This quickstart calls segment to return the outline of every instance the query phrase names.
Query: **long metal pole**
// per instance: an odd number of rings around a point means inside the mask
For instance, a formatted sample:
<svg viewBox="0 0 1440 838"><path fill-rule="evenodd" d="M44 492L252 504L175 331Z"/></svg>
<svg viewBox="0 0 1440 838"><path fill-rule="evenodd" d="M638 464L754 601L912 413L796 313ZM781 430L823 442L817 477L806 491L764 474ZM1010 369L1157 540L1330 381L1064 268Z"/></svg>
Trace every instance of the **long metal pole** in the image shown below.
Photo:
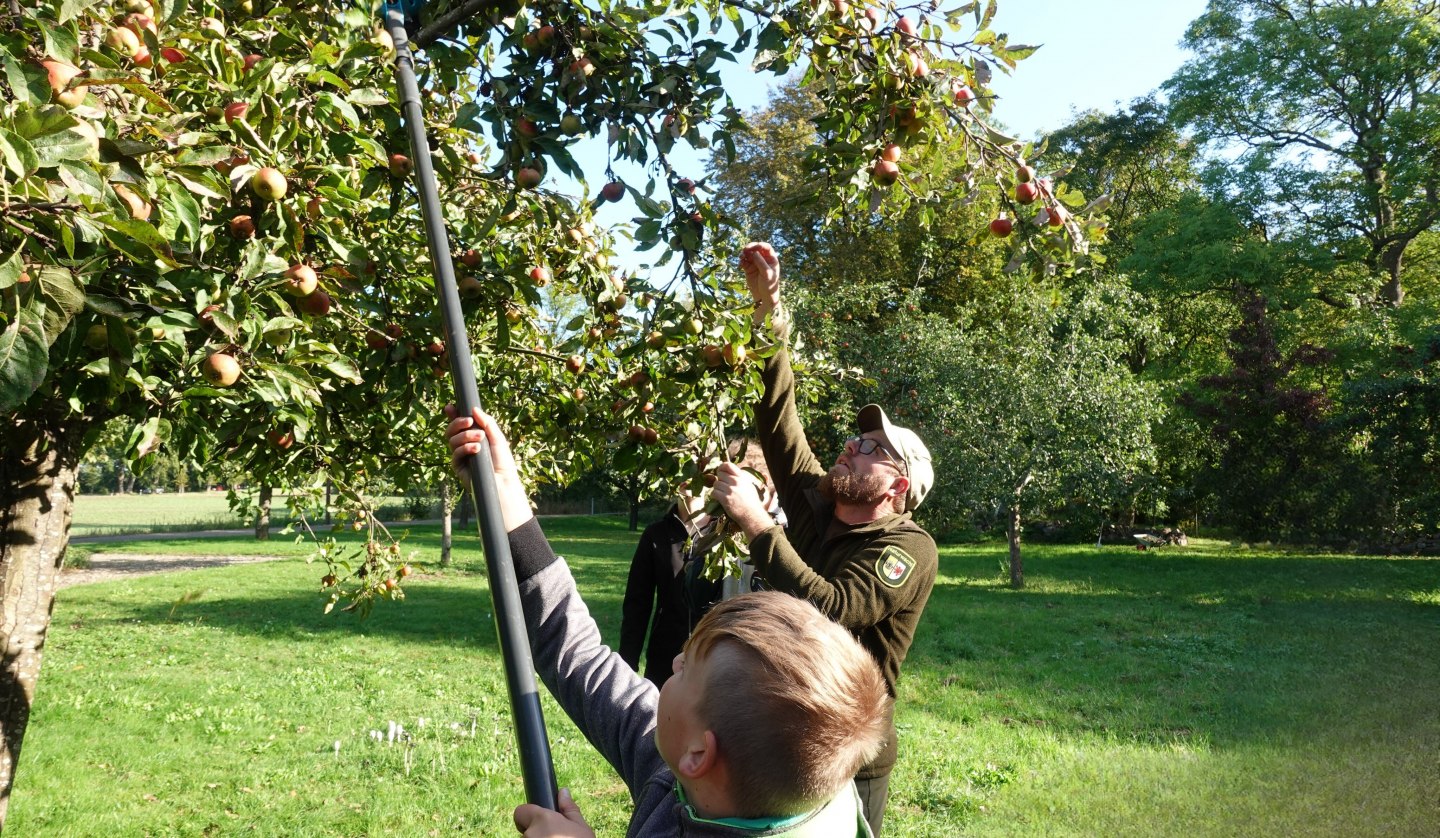
<svg viewBox="0 0 1440 838"><path fill-rule="evenodd" d="M504 530L489 451L484 445L466 464L475 497L500 647L506 675L527 801L557 811L557 786L507 534ZM396 75L400 92L402 111L410 141L423 218L446 336L457 405L462 414L469 416L480 403L473 365L424 123L419 91L402 10L392 3L387 3L385 24L394 42Z"/></svg>

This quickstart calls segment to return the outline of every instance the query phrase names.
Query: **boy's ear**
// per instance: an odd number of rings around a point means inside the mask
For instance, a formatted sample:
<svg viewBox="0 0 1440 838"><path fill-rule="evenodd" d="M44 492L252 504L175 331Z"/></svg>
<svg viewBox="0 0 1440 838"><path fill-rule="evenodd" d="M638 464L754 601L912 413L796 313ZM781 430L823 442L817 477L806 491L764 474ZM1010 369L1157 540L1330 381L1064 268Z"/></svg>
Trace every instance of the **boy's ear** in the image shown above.
<svg viewBox="0 0 1440 838"><path fill-rule="evenodd" d="M693 742L681 756L675 771L686 779L698 779L709 773L716 767L719 757L717 743L714 733L707 729L700 740Z"/></svg>

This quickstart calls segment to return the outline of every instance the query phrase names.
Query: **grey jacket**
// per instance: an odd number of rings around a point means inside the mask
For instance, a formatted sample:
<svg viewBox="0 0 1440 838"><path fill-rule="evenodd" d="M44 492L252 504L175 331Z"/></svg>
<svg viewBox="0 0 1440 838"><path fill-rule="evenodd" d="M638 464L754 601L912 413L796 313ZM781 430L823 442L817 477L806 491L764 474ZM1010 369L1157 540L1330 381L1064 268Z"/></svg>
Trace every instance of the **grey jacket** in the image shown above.
<svg viewBox="0 0 1440 838"><path fill-rule="evenodd" d="M656 686L633 671L619 655L603 644L599 630L582 600L567 565L555 555L534 519L510 534L510 544L536 670L550 692L588 740L620 774L630 791L635 807L626 838L756 838L772 836L790 838L871 838L853 788L796 823L773 829L752 829L701 819L680 798L676 779L659 755L654 738L659 694Z"/></svg>

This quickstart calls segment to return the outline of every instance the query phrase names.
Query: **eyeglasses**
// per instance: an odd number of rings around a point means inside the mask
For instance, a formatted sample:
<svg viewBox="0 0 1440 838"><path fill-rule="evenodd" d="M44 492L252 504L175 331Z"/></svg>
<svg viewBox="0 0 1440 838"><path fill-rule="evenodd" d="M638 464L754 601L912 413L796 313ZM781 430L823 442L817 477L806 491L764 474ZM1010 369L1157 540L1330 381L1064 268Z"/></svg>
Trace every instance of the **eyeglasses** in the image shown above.
<svg viewBox="0 0 1440 838"><path fill-rule="evenodd" d="M873 454L877 450L883 452L890 461L895 464L897 468L902 474L906 474L906 467L903 459L897 456L882 444L878 439L857 436L847 439L846 445L854 445L857 453L863 455Z"/></svg>

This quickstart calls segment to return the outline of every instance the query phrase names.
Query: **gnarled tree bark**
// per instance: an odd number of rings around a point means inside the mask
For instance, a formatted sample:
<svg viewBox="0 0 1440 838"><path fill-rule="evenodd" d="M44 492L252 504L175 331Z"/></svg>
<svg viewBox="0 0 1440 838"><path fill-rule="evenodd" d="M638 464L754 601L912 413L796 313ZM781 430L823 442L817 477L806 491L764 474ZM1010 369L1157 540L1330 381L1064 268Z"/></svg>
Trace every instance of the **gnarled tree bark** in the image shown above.
<svg viewBox="0 0 1440 838"><path fill-rule="evenodd" d="M0 450L0 655L0 744L0 830L4 823L11 789L32 707L56 590L69 533L84 428L64 425L57 419L49 426L42 420L22 419L7 428L5 445Z"/></svg>

